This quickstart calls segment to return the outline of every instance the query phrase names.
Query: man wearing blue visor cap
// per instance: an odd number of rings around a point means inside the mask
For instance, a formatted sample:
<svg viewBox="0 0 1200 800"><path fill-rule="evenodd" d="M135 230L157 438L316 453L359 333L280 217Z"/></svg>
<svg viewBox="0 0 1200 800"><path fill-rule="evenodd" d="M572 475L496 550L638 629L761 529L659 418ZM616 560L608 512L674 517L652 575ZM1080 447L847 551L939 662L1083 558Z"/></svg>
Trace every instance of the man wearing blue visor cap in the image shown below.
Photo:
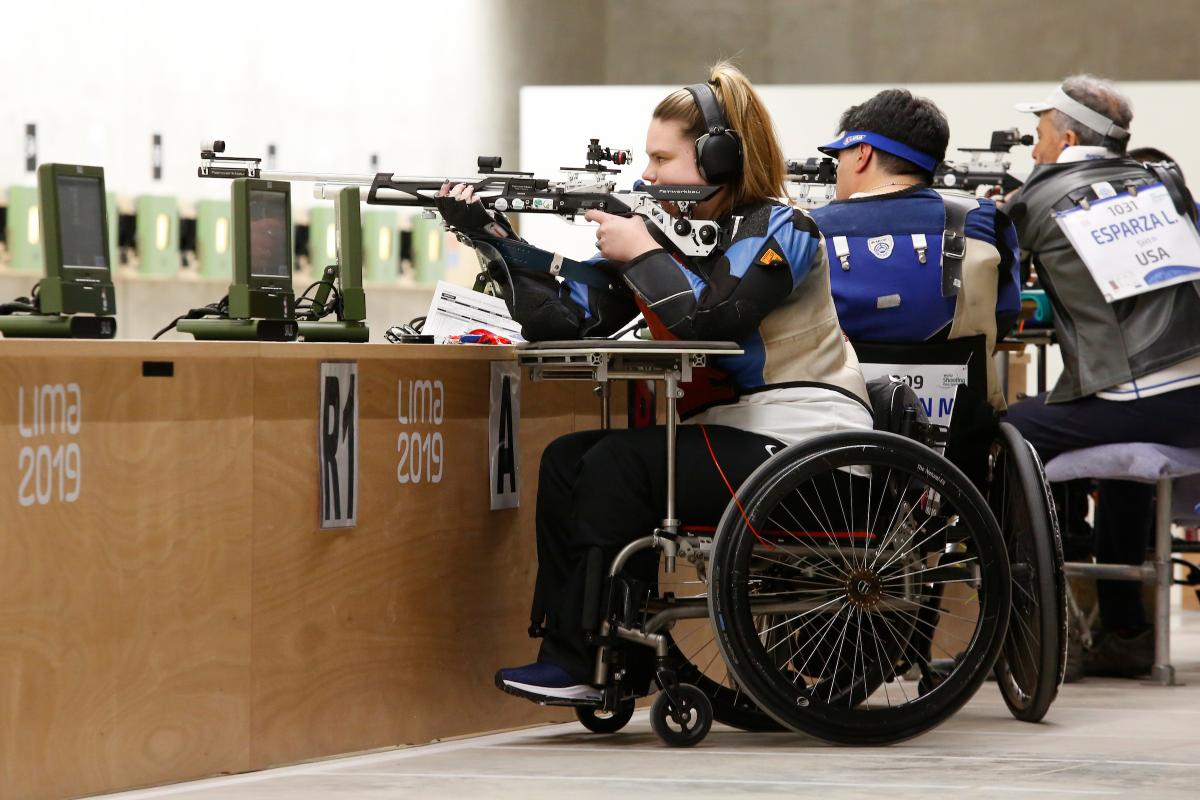
<svg viewBox="0 0 1200 800"><path fill-rule="evenodd" d="M1016 237L1012 224L993 202L956 193L939 193L930 187L950 141L947 120L934 103L902 89L888 89L847 110L840 119L841 135L817 149L838 159L836 201L810 211L824 237L830 264L831 286L842 328L853 343L927 343L978 337L977 346L991 355L997 338L1012 326L1020 307ZM970 387L969 410L963 410L962 396L952 419L952 438L946 454L972 477L981 478L997 414L1004 406L1001 384L989 358L987 387Z"/></svg>
<svg viewBox="0 0 1200 800"><path fill-rule="evenodd" d="M817 149L821 152L839 159L843 151L865 145L896 157L900 161L906 161L931 175L944 157L945 145L941 149L942 156L935 156L920 150L915 147L882 134L867 130L855 130L841 133L837 139ZM886 176L889 171L893 177L899 165L895 159L887 163L893 170L883 170L881 174ZM854 174L861 174L866 168L865 160L860 170L856 170ZM906 185L897 183L882 186Z"/></svg>
<svg viewBox="0 0 1200 800"><path fill-rule="evenodd" d="M1017 225L1023 259L1030 261L1053 307L1055 328L1063 363L1063 372L1051 392L1014 404L1008 417L1046 461L1061 453L1102 444L1142 442L1200 448L1200 281L1178 283L1109 302L1099 289L1082 257L1055 219L1055 213L1092 206L1103 211L1096 199L1160 182L1173 183L1170 173L1156 174L1152 168L1125 157L1132 116L1130 102L1113 84L1087 74L1066 78L1043 102L1020 104L1016 110L1038 114L1035 170L1005 207ZM1102 630L1082 662L1087 673L1131 677L1149 674L1153 661L1153 636L1145 615L1139 585L1129 582L1099 581L1098 597ZM1153 485L1101 480L1095 519L1095 555L1101 563L1142 564L1153 525ZM1068 545L1071 538L1085 532L1086 499L1076 490L1058 504ZM1180 177L1177 187L1176 222L1191 207Z"/></svg>

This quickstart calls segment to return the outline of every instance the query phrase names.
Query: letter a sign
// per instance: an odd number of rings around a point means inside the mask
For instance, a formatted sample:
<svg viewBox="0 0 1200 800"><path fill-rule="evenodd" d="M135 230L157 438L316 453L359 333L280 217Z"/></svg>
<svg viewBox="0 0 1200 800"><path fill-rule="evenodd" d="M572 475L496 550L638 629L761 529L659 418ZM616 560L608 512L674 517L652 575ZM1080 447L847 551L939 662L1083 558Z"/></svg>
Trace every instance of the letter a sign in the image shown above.
<svg viewBox="0 0 1200 800"><path fill-rule="evenodd" d="M357 522L358 478L358 393L356 363L328 362L320 364L320 398L317 430L321 525L322 529L355 527Z"/></svg>
<svg viewBox="0 0 1200 800"><path fill-rule="evenodd" d="M520 409L520 371L515 363L491 362L491 373L489 432L489 473L491 510L515 508L519 505L518 446Z"/></svg>

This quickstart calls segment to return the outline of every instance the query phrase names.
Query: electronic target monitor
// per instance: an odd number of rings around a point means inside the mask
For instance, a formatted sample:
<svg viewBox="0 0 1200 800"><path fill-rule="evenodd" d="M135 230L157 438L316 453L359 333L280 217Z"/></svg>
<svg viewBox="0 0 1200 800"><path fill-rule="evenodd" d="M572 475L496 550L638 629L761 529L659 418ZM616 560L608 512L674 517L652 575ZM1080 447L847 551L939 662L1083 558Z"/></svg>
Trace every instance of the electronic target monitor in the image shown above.
<svg viewBox="0 0 1200 800"><path fill-rule="evenodd" d="M40 225L43 247L45 275L39 288L39 309L42 314L90 314L108 316L115 314L115 293L111 275L109 232L104 174L101 167L47 163L38 168L39 199L41 208Z"/></svg>
<svg viewBox="0 0 1200 800"><path fill-rule="evenodd" d="M234 247L234 282L229 291L229 317L236 319L274 319L285 320L294 318L294 295L292 285L292 222L289 182L281 181L239 178L232 184L232 228Z"/></svg>

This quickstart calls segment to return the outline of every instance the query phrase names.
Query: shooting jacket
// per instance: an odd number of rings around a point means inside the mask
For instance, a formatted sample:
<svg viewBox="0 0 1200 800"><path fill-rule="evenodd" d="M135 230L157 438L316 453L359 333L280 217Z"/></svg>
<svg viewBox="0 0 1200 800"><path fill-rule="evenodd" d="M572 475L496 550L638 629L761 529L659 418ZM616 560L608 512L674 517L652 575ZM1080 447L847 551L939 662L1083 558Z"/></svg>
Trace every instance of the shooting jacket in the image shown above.
<svg viewBox="0 0 1200 800"><path fill-rule="evenodd" d="M614 279L610 289L601 289L571 280L562 281L557 304L571 310L572 336L612 334L641 309L656 339L735 341L742 347L743 355L709 359L710 368L694 371L678 409L696 421L757 431L790 443L824 431L870 428L869 401L857 358L839 325L829 285L829 267L816 225L806 213L774 201L741 206L719 222L724 232L721 244L705 258L686 258L658 248L626 263L608 262L598 255L586 263ZM564 325L527 325L520 317L528 339L563 338ZM525 280L514 271L514 281Z"/></svg>
<svg viewBox="0 0 1200 800"><path fill-rule="evenodd" d="M1063 359L1063 373L1047 398L1048 402L1069 402L1162 369L1200 353L1200 281L1185 282L1107 304L1083 262L1053 218L1053 211L1073 207L1093 183L1108 182L1120 192L1125 184L1144 185L1158 180L1137 162L1122 158L1038 165L1006 209L1016 225L1022 258L1031 260L1054 309L1054 324Z"/></svg>
<svg viewBox="0 0 1200 800"><path fill-rule="evenodd" d="M962 232L965 238L961 283L956 295L943 294L941 273L943 234L947 227L947 213L942 196L933 189L921 187L893 193L836 201L811 212L824 237L831 266L831 284L840 322L852 342L923 342L985 335L988 354L994 350L996 339L1008 332L1020 309L1017 238L1010 220L989 200L979 198L977 207L967 213ZM989 359L987 400L999 411L1005 407L1001 384L993 363Z"/></svg>

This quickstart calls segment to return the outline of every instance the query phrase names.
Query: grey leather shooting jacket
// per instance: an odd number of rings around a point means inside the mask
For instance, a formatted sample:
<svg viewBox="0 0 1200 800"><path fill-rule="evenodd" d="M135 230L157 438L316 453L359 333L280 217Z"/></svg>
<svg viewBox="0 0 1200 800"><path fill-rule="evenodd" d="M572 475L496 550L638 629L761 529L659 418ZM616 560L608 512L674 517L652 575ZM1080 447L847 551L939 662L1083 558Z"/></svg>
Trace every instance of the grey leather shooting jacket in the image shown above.
<svg viewBox="0 0 1200 800"><path fill-rule="evenodd" d="M1121 192L1126 184L1143 185L1157 180L1144 166L1125 158L1038 165L1006 209L1016 226L1023 261L1032 258L1040 281L1052 303L1055 328L1063 360L1063 372L1046 401L1065 403L1170 366L1200 353L1200 281L1185 282L1107 304L1083 262L1053 218L1053 211L1073 207L1093 183L1105 181Z"/></svg>

